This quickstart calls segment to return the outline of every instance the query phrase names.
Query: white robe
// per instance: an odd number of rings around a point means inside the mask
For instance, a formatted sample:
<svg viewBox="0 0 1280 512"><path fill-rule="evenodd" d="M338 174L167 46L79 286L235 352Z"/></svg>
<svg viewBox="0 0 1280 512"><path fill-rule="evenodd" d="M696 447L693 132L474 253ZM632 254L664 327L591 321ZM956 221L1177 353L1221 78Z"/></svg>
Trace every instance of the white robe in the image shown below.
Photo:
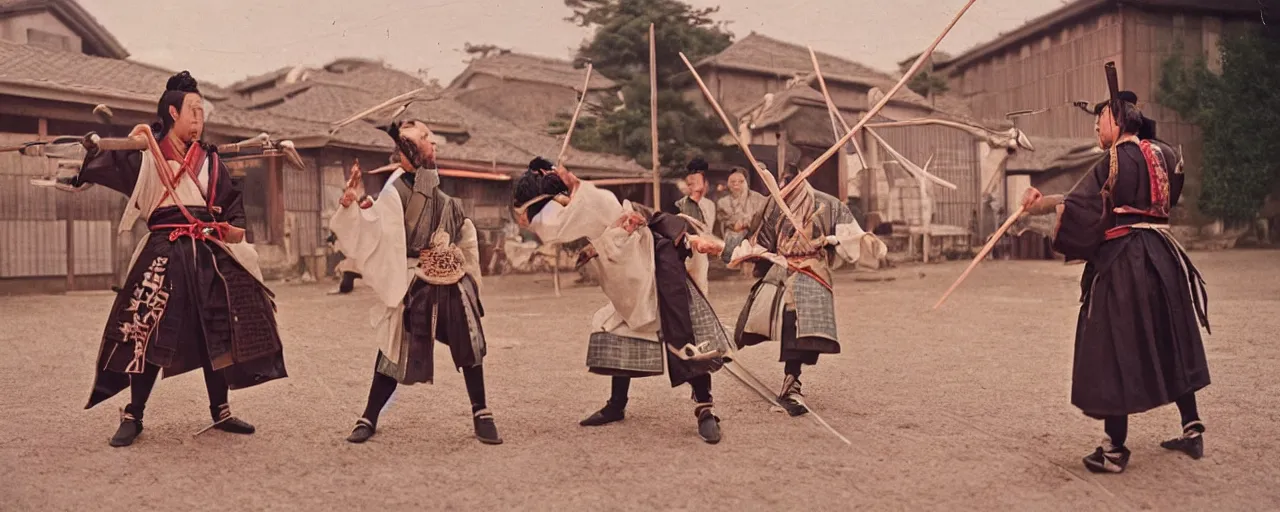
<svg viewBox="0 0 1280 512"><path fill-rule="evenodd" d="M172 195L165 197L166 189L160 178L155 161L149 151L143 151L138 178L132 193L127 202L118 227L118 233L130 232L139 219L147 220L159 208L178 204ZM208 187L209 176L208 161L206 157L198 174L201 183L197 183L184 172L174 188L181 205L205 207L207 202L204 192ZM261 283L263 279L256 251L252 245L246 241L231 243L213 241L225 248L236 261ZM136 263L138 257L152 235L149 232L139 240L131 259L130 268ZM168 172L172 173L180 164L170 162Z"/></svg>
<svg viewBox="0 0 1280 512"><path fill-rule="evenodd" d="M330 220L330 229L337 237L336 246L359 269L365 285L374 290L377 302L370 311L369 323L375 330L375 337L385 356L395 364L399 364L400 345L404 340L403 324L404 298L413 282L418 259L408 257L403 203L394 185L405 171L397 168L369 209L362 209L356 204L338 209ZM481 277L476 229L470 219L466 219L461 229L461 240L451 241L463 251L465 272L473 278L479 290Z"/></svg>
<svg viewBox="0 0 1280 512"><path fill-rule="evenodd" d="M595 266L601 287L610 302L595 313L591 325L593 332L604 331L623 336L658 342L659 321L654 262L653 234L646 225L630 233L614 225L623 214L635 210L629 201L620 202L610 191L600 189L589 183L582 183L566 207L552 200L530 222L529 228L545 243L563 243L586 237L599 255L587 264Z"/></svg>

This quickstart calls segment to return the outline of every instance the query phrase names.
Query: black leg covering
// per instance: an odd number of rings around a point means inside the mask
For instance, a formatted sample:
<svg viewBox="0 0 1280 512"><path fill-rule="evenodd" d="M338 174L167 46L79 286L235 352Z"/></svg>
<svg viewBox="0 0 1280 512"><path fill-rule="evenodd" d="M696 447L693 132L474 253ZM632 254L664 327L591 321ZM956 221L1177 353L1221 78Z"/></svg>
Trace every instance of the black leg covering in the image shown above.
<svg viewBox="0 0 1280 512"><path fill-rule="evenodd" d="M472 367L463 368L464 379L471 404L473 413L486 408L486 401L483 368L482 364Z"/></svg>
<svg viewBox="0 0 1280 512"><path fill-rule="evenodd" d="M161 367L147 363L142 374L129 374L130 384L131 402L125 407L125 411L136 419L142 420L146 404L157 380Z"/></svg>
<svg viewBox="0 0 1280 512"><path fill-rule="evenodd" d="M360 274L347 271L342 274L342 280L339 287L339 291L342 293L348 293L354 290L354 283L356 279L361 277Z"/></svg>
<svg viewBox="0 0 1280 512"><path fill-rule="evenodd" d="M785 360L784 371L785 375L797 377L801 376L802 370L802 362L799 360Z"/></svg>
<svg viewBox="0 0 1280 512"><path fill-rule="evenodd" d="M395 379L375 371L366 407L362 417L367 420L373 425L376 426L379 414L388 402L398 385Z"/></svg>
<svg viewBox="0 0 1280 512"><path fill-rule="evenodd" d="M631 377L619 376L613 376L611 386L611 395L607 405L618 410L625 408L629 400L629 389L631 381Z"/></svg>
<svg viewBox="0 0 1280 512"><path fill-rule="evenodd" d="M1109 438L1112 445L1117 448L1123 448L1127 439L1128 425L1128 416L1112 416L1104 419L1104 429Z"/></svg>
<svg viewBox="0 0 1280 512"><path fill-rule="evenodd" d="M1194 391L1190 392L1179 398L1176 402L1178 408L1181 416L1181 421L1184 428L1193 423L1201 421ZM1202 434L1204 430L1203 424L1198 424L1192 428L1197 428Z"/></svg>
<svg viewBox="0 0 1280 512"><path fill-rule="evenodd" d="M711 374L704 374L690 380L689 382L692 388L692 398L695 402L702 403L712 403L711 386Z"/></svg>
<svg viewBox="0 0 1280 512"><path fill-rule="evenodd" d="M228 385L222 373L212 369L207 361L203 370L203 374L207 392L209 399L209 405L213 421L219 420L223 410L228 404Z"/></svg>

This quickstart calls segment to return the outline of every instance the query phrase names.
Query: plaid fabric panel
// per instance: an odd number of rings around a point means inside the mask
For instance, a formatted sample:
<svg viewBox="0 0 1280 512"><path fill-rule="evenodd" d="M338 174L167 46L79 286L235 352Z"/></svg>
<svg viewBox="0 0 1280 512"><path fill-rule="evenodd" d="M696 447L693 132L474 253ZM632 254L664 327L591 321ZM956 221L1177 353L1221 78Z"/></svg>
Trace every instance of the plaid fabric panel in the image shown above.
<svg viewBox="0 0 1280 512"><path fill-rule="evenodd" d="M664 373L664 349L663 344L636 338L621 336L603 331L590 334L586 363L588 367L639 372L660 375Z"/></svg>
<svg viewBox="0 0 1280 512"><path fill-rule="evenodd" d="M797 314L797 337L824 337L838 342L836 320L834 310L834 300L832 291L807 274L796 273L792 282L792 291L794 295Z"/></svg>
<svg viewBox="0 0 1280 512"><path fill-rule="evenodd" d="M696 341L700 344L704 342L711 341L714 347L727 353L730 348L730 339L719 319L704 295L700 292L692 281L687 280L686 283L690 293L690 304L691 308L690 315Z"/></svg>

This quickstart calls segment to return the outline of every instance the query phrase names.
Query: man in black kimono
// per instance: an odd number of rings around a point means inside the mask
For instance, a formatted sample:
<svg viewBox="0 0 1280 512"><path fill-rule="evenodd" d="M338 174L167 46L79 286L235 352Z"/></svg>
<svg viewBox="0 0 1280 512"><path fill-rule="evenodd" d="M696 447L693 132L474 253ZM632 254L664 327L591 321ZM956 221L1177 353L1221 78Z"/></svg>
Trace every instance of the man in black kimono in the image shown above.
<svg viewBox="0 0 1280 512"><path fill-rule="evenodd" d="M123 409L121 423L110 444L118 447L131 445L142 431L145 405L161 370L169 377L202 367L215 429L238 434L253 434L255 427L230 415L227 389L241 389L286 376L272 295L263 283L254 248L244 242L245 215L241 193L213 147L200 142L204 121L204 103L195 80L185 71L170 78L156 110L160 121L148 130L141 126L133 131L136 136L155 137L157 143L142 151L101 151L86 137L87 156L78 175L62 183L78 189L97 184L130 196L119 229L127 232L138 219L146 221L151 233L141 241L130 270L111 310L97 360L94 386L87 409L130 387L132 401Z"/></svg>
<svg viewBox="0 0 1280 512"><path fill-rule="evenodd" d="M1163 142L1138 138L1144 127L1154 136L1154 127L1131 102L1122 101L1121 116L1114 116L1108 104L1096 109L1099 144L1109 152L1066 196L1043 196L1034 188L1027 190L1023 204L1031 214L1059 213L1053 248L1071 260L1086 261L1082 284L1082 304L1077 325L1071 402L1090 417L1103 420L1107 439L1082 461L1090 471L1120 473L1127 467L1131 452L1126 446L1128 417L1175 401L1182 416L1182 436L1162 443L1164 448L1180 451L1198 460L1203 454L1204 425L1198 414L1195 393L1211 383L1199 327L1207 328L1207 297L1201 276L1181 246L1168 231L1168 219L1181 194L1184 179L1180 155Z"/></svg>
<svg viewBox="0 0 1280 512"><path fill-rule="evenodd" d="M502 444L491 412L487 409L482 362L487 350L481 320L484 313L480 300L480 273L477 235L474 225L465 215L460 201L441 190L432 131L420 120L395 121L383 129L393 138L401 155L401 165L388 180L376 200L364 194L359 167L354 168L338 209L330 223L338 247L360 270L363 281L374 290L383 313L376 332L382 347L376 358L375 370L366 408L347 440L354 443L364 443L376 433L379 416L399 384L433 383L433 352L436 339L448 347L455 367L461 369L469 396L475 437L484 444Z"/></svg>

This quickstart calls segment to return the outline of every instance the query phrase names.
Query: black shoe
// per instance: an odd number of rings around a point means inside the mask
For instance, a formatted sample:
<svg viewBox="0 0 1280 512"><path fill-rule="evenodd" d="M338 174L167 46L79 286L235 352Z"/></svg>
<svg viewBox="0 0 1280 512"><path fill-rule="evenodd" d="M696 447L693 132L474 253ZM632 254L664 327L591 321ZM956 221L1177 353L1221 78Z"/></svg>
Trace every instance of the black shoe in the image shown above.
<svg viewBox="0 0 1280 512"><path fill-rule="evenodd" d="M778 397L779 403L791 417L797 417L807 414L809 410L804 402L804 397L801 391L801 383L796 376L788 375L784 379L782 390Z"/></svg>
<svg viewBox="0 0 1280 512"><path fill-rule="evenodd" d="M1161 447L1171 450L1183 452L1192 458L1197 460L1203 457L1204 451L1203 440L1204 424L1198 421L1194 421L1184 426L1184 430L1181 437L1162 442Z"/></svg>
<svg viewBox="0 0 1280 512"><path fill-rule="evenodd" d="M474 413L473 420L476 439L485 444L496 445L502 444L503 442L499 435L493 418L493 414L486 409L482 409Z"/></svg>
<svg viewBox="0 0 1280 512"><path fill-rule="evenodd" d="M252 434L256 431L254 426L232 416L228 404L222 404L218 406L211 407L211 411L213 416L213 423L210 427L224 432L247 435Z"/></svg>
<svg viewBox="0 0 1280 512"><path fill-rule="evenodd" d="M698 422L698 429L699 435L703 440L709 444L717 444L721 439L721 431L719 425L720 419L713 413L713 405L709 403L699 403L695 408L695 412Z"/></svg>
<svg viewBox="0 0 1280 512"><path fill-rule="evenodd" d="M363 443L372 437L375 433L376 429L372 422L364 418L359 418L356 426L346 440L351 443Z"/></svg>
<svg viewBox="0 0 1280 512"><path fill-rule="evenodd" d="M110 446L117 447L123 447L131 445L141 433L143 429L143 425L142 420L135 418L132 414L122 411L121 416L121 421L117 431L110 440Z"/></svg>
<svg viewBox="0 0 1280 512"><path fill-rule="evenodd" d="M1083 459L1083 463L1088 470L1095 473L1122 473L1127 466L1131 453L1126 447L1115 447L1111 445L1109 441L1104 441L1103 445L1099 447L1091 454Z"/></svg>
<svg viewBox="0 0 1280 512"><path fill-rule="evenodd" d="M252 425L237 418L233 417L229 417L220 421L214 425L215 429L230 433L248 435L256 432L256 428Z"/></svg>
<svg viewBox="0 0 1280 512"><path fill-rule="evenodd" d="M610 401L605 407L579 422L581 426L600 426L624 420L625 418L625 406L617 407Z"/></svg>

